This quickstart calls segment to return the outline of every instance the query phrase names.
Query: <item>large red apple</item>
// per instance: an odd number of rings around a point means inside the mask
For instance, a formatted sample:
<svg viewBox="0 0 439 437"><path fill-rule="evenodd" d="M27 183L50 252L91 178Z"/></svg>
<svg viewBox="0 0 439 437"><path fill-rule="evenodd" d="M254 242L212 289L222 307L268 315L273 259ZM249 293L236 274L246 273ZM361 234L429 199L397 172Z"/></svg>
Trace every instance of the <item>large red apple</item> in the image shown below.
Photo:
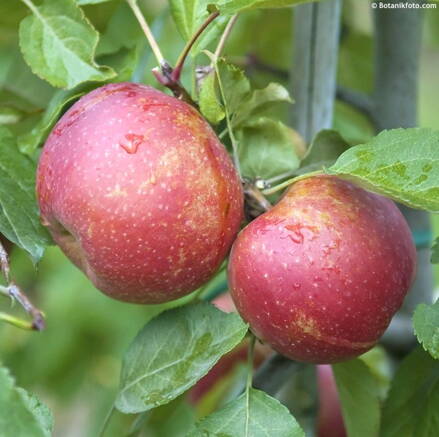
<svg viewBox="0 0 439 437"><path fill-rule="evenodd" d="M391 200L366 191L348 182L329 176L322 176L302 180L293 185L278 204L252 222L241 232L233 246L229 264L229 277L231 293L239 312L257 336L268 343L281 354L299 361L319 363L329 363L345 360L364 353L374 345L387 327L392 317L401 305L415 275L415 249L409 228L398 208Z"/></svg>
<svg viewBox="0 0 439 437"><path fill-rule="evenodd" d="M130 83L117 83L96 89L82 98L68 110L54 128L44 147L38 167L37 190L43 225L47 226L55 241L75 264L86 273L98 289L112 297L128 302L159 303L175 299L192 291L209 279L224 259L238 231L242 216L243 197L239 179L227 152L207 123L193 107L177 99L146 86Z"/></svg>

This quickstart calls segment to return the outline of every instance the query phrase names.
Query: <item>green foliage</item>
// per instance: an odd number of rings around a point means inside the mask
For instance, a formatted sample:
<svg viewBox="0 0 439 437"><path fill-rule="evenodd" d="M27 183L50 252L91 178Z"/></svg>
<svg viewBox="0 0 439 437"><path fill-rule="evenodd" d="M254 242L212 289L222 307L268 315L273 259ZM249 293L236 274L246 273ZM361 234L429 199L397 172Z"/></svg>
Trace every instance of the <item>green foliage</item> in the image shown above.
<svg viewBox="0 0 439 437"><path fill-rule="evenodd" d="M76 0L76 2L77 4L82 6L83 5L89 5L102 3L110 1L111 0Z"/></svg>
<svg viewBox="0 0 439 437"><path fill-rule="evenodd" d="M0 366L0 435L5 437L9 436L20 437L50 437L53 424L52 416L47 407L38 400L35 396L28 393L24 390L16 387L13 379L6 368Z"/></svg>
<svg viewBox="0 0 439 437"><path fill-rule="evenodd" d="M294 170L299 167L300 161L294 147L295 132L290 128L279 121L264 117L251 119L237 131L236 135L239 141L239 155L242 172L246 177L255 178L259 177L266 179L273 177L279 174Z"/></svg>
<svg viewBox="0 0 439 437"><path fill-rule="evenodd" d="M211 123L215 125L225 118L225 113L218 94L217 85L217 80L215 72L212 71L206 75L202 82L199 95L199 100L200 110L204 117Z"/></svg>
<svg viewBox="0 0 439 437"><path fill-rule="evenodd" d="M127 413L138 413L167 403L178 396L198 381L218 360L222 355L229 351L241 341L247 331L247 327L236 314L226 314L207 303L200 303L167 311L151 321L140 331L125 355L122 369L120 392L116 401L116 407L121 411Z"/></svg>
<svg viewBox="0 0 439 437"><path fill-rule="evenodd" d="M273 8L281 8L289 6L293 6L298 4L305 3L318 0L220 0L215 3L215 7L223 14L232 14L245 11L254 9Z"/></svg>
<svg viewBox="0 0 439 437"><path fill-rule="evenodd" d="M380 401L384 401L390 387L390 383L393 376L393 371L391 359L387 353L383 346L377 345L375 347L360 356L359 359L367 365L378 385Z"/></svg>
<svg viewBox="0 0 439 437"><path fill-rule="evenodd" d="M143 37L141 29L134 15L127 2L123 1L118 6L108 21L104 31L101 33L96 51L97 55L107 54L116 52L123 48L133 48L139 40L143 41Z"/></svg>
<svg viewBox="0 0 439 437"><path fill-rule="evenodd" d="M355 359L350 361L333 365L333 369L340 398L344 421L349 436L362 437L373 437L378 436L380 417L379 391L377 382L366 364L359 359Z"/></svg>
<svg viewBox="0 0 439 437"><path fill-rule="evenodd" d="M338 62L338 83L346 87L367 93L371 93L373 89L373 63L369 61L373 58L373 40L372 36L359 32L349 27L344 33L341 41Z"/></svg>
<svg viewBox="0 0 439 437"><path fill-rule="evenodd" d="M271 83L262 89L255 89L241 105L235 115L233 122L233 126L238 127L247 123L250 118L261 116L270 112L276 104L284 102L285 103L293 103L293 102L286 88L277 83Z"/></svg>
<svg viewBox="0 0 439 437"><path fill-rule="evenodd" d="M98 40L98 33L85 18L81 10L76 5L74 0L45 0L41 6L37 6L30 0L22 0L31 9L32 15L25 18L20 25L20 44L25 60L31 67L34 73L46 80L54 86L64 88L71 88L85 81L103 81L115 76L115 72L111 68L97 65L93 59Z"/></svg>
<svg viewBox="0 0 439 437"><path fill-rule="evenodd" d="M328 173L333 174L352 181L366 188L384 195L409 206L434 212L439 212L439 168L437 164L439 159L439 132L430 129L414 128L412 129L397 129L384 131L367 143L353 147L343 153L333 166L328 169Z"/></svg>
<svg viewBox="0 0 439 437"><path fill-rule="evenodd" d="M216 62L215 66L224 95L222 99L222 103L226 107L230 117L231 117L232 127L235 127L234 122L237 112L245 106L245 101L249 98L251 90L250 82L241 69L233 65L226 63L223 59Z"/></svg>
<svg viewBox="0 0 439 437"><path fill-rule="evenodd" d="M16 108L7 106L0 106L0 125L3 125L14 124L21 120L23 117L23 112L20 110Z"/></svg>
<svg viewBox="0 0 439 437"><path fill-rule="evenodd" d="M338 157L350 147L348 143L343 139L339 133L333 130L322 130L314 137L311 144L308 149L307 153L301 163L301 173L303 172L314 171L329 166L335 162Z"/></svg>
<svg viewBox="0 0 439 437"><path fill-rule="evenodd" d="M384 405L380 437L400 437L404 436L423 437L428 437L439 435L439 422L436 417L439 406L439 361L434 360L431 356L419 347L403 360L395 376L387 399Z"/></svg>
<svg viewBox="0 0 439 437"><path fill-rule="evenodd" d="M55 124L64 108L69 104L73 102L83 95L91 87L87 86L79 86L71 90L60 90L55 93L49 103L42 117L31 130L18 137L18 145L21 151L25 153L32 154L35 150L46 138Z"/></svg>
<svg viewBox="0 0 439 437"><path fill-rule="evenodd" d="M195 421L195 412L192 406L185 401L184 396L182 396L167 404L156 408L148 415L145 425L140 426L139 429L144 429L148 436L153 437L186 437L188 433L191 429Z"/></svg>
<svg viewBox="0 0 439 437"><path fill-rule="evenodd" d="M225 116L225 106L229 115L231 127L238 141L238 154L243 175L252 178L260 177L267 178L298 168L300 162L297 153L297 144L298 137L295 131L279 121L266 117L265 114L271 114L274 107L280 103L293 103L288 92L281 84L271 83L263 89L252 89L250 82L242 70L220 59L215 65L216 76L211 72L203 80L200 93L200 108L203 114L207 119L215 124L219 123Z"/></svg>
<svg viewBox="0 0 439 437"><path fill-rule="evenodd" d="M439 262L439 236L434 242L432 248L431 262L435 264L438 264Z"/></svg>
<svg viewBox="0 0 439 437"><path fill-rule="evenodd" d="M419 304L416 309L413 318L413 322L415 333L419 341L423 346L425 350L431 354L434 358L439 359L439 300L435 304L431 305L423 304Z"/></svg>
<svg viewBox="0 0 439 437"><path fill-rule="evenodd" d="M204 418L196 424L195 428L187 437L215 436L220 437L244 436L259 437L273 436L280 437L304 437L305 434L296 421L290 414L285 406L275 399L258 390L250 389L248 400L246 393L242 394L239 398L228 403L220 410Z"/></svg>
<svg viewBox="0 0 439 437"><path fill-rule="evenodd" d="M25 62L18 47L15 44L0 51L0 56L2 60L0 64L0 86L4 92L8 92L7 96L3 97L3 99L10 101L13 96L12 104L15 106L17 105L16 99L20 99L21 102L25 102L24 109L32 110L46 106L53 94L54 90L48 83L36 76Z"/></svg>
<svg viewBox="0 0 439 437"><path fill-rule="evenodd" d="M360 112L351 106L341 102L336 101L333 125L333 129L341 134L351 145L361 144L370 140L375 134L375 129L370 119Z"/></svg>
<svg viewBox="0 0 439 437"><path fill-rule="evenodd" d="M6 128L0 126L0 233L4 235L10 240L24 249L30 254L34 262L38 261L42 255L45 247L52 241L40 223L38 210L35 197L35 164L19 152L12 136Z"/></svg>
<svg viewBox="0 0 439 437"><path fill-rule="evenodd" d="M171 13L177 28L184 40L188 41L195 33L205 21L209 15L208 7L210 0L170 0L170 5ZM228 16L220 16L215 19L196 42L193 47L191 52L194 57L202 50L208 47L210 43L218 38L222 32L229 18Z"/></svg>

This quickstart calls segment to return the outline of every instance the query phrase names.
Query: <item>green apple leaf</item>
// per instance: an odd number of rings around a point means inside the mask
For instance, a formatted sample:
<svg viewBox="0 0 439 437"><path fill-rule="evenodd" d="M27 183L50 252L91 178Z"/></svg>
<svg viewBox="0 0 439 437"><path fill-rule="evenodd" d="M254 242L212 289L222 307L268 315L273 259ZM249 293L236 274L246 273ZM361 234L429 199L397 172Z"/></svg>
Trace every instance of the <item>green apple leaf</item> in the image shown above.
<svg viewBox="0 0 439 437"><path fill-rule="evenodd" d="M239 398L228 403L220 410L215 412L199 421L187 437L218 436L216 437L237 436L266 437L268 436L285 437L305 437L305 434L293 416L289 413L288 409L277 400L273 398L261 391L251 388L248 400L246 393L242 394Z"/></svg>
<svg viewBox="0 0 439 437"><path fill-rule="evenodd" d="M439 236L434 242L432 248L431 263L437 264L438 262L439 264Z"/></svg>
<svg viewBox="0 0 439 437"><path fill-rule="evenodd" d="M254 9L275 8L280 8L298 5L296 4L306 3L318 0L221 0L211 4L220 11L221 14L234 14L236 13Z"/></svg>
<svg viewBox="0 0 439 437"><path fill-rule="evenodd" d="M351 147L342 137L339 133L333 130L322 130L314 137L307 153L301 163L301 167L307 169L307 171L313 171L333 164L341 154Z"/></svg>
<svg viewBox="0 0 439 437"><path fill-rule="evenodd" d="M142 42L130 48L123 47L116 52L104 55L98 57L99 61L101 61L112 68L116 73L117 76L110 81L115 82L131 81L134 73L138 66L141 51L144 46Z"/></svg>
<svg viewBox="0 0 439 437"><path fill-rule="evenodd" d="M424 349L431 354L434 359L439 359L439 300L432 305L428 305L423 303L418 305L414 313L413 320L414 330L419 342L423 345Z"/></svg>
<svg viewBox="0 0 439 437"><path fill-rule="evenodd" d="M47 82L41 79L34 74L24 60L18 46L14 46L7 49L0 48L0 55L1 59L0 66L0 88L26 101L27 105L26 109L32 110L45 107L49 102L55 91Z"/></svg>
<svg viewBox="0 0 439 437"><path fill-rule="evenodd" d="M251 86L249 81L242 70L235 66L227 63L222 58L216 62L216 69L224 95L223 104L226 105L228 112L232 119L232 126L233 124L233 119L236 113L241 110L243 106L243 102L247 101L251 94Z"/></svg>
<svg viewBox="0 0 439 437"><path fill-rule="evenodd" d="M367 143L350 148L340 156L336 163L327 170L329 174L333 174L351 181L372 191L382 194L408 206L433 212L439 212L439 131L423 128L413 128L409 129L397 129L384 131Z"/></svg>
<svg viewBox="0 0 439 437"><path fill-rule="evenodd" d="M112 0L76 0L76 3L81 6L84 5L90 5L102 3L107 2Z"/></svg>
<svg viewBox="0 0 439 437"><path fill-rule="evenodd" d="M17 108L12 107L12 106L3 105L1 106L0 107L0 125L5 125L14 124L18 122L22 119L24 115L23 111L22 111Z"/></svg>
<svg viewBox="0 0 439 437"><path fill-rule="evenodd" d="M293 130L279 121L273 120L269 118L263 117L248 122L240 129L236 131L236 135L239 142L238 153L241 165L242 172L246 177L267 179L282 173L288 172L299 168L300 161L296 153L294 143L296 136Z"/></svg>
<svg viewBox="0 0 439 437"><path fill-rule="evenodd" d="M257 117L269 114L272 107L276 104L284 102L285 103L293 103L293 102L286 88L277 83L270 83L264 89L255 89L246 101L242 102L241 106L236 113L232 123L234 127L238 127L244 124L252 117Z"/></svg>
<svg viewBox="0 0 439 437"><path fill-rule="evenodd" d="M196 417L194 406L190 405L183 395L165 405L158 407L151 411L143 414L147 415L146 424L138 430L139 432L143 428L146 435L152 435L155 437L187 437L187 435L195 423ZM129 435L137 435L134 433Z"/></svg>
<svg viewBox="0 0 439 437"><path fill-rule="evenodd" d="M189 41L196 32L208 17L210 13L208 9L209 0L170 0L170 8L172 16L178 30L185 41ZM230 17L225 15L217 17L213 22L212 21L196 42L192 48L191 54L195 56L202 50L207 48L211 42L218 38L223 31Z"/></svg>
<svg viewBox="0 0 439 437"><path fill-rule="evenodd" d="M5 127L0 127L0 233L29 253L35 263L40 259L46 246L52 243L47 232L40 223L38 209L35 197L35 164L19 151L10 132Z"/></svg>
<svg viewBox="0 0 439 437"><path fill-rule="evenodd" d="M380 422L380 410L379 389L378 384L367 365L362 361L358 359L354 359L343 363L336 364L332 366L340 399L344 421L349 436L362 437L378 437Z"/></svg>
<svg viewBox="0 0 439 437"><path fill-rule="evenodd" d="M439 362L419 347L403 360L393 380L392 385L383 409L382 423L380 437L400 437L404 436L417 437L427 437L439 435L439 422L438 418L439 402Z"/></svg>
<svg viewBox="0 0 439 437"><path fill-rule="evenodd" d="M99 43L96 50L96 55L111 54L119 51L120 49L125 48L131 49L140 42L147 44L145 40L144 35L130 7L126 1L122 1L117 7L107 23L104 31L100 34Z"/></svg>
<svg viewBox="0 0 439 437"><path fill-rule="evenodd" d="M336 101L334 111L333 129L341 134L343 138L345 138L348 143L352 145L362 144L368 141L376 135L375 129L371 121L365 115L346 103L338 101Z"/></svg>
<svg viewBox="0 0 439 437"><path fill-rule="evenodd" d="M73 0L44 0L42 4L37 6L30 0L21 0L28 6L32 13L21 22L19 31L20 45L24 58L35 74L46 80L54 86L64 88L72 88L83 82L90 81L105 81L115 76L115 72L109 67L97 65L94 59L95 50L98 42L98 33L86 19L82 11Z"/></svg>
<svg viewBox="0 0 439 437"><path fill-rule="evenodd" d="M247 325L235 314L226 314L205 302L182 307L165 312L148 323L139 333L129 348L124 358L121 375L120 391L116 401L116 407L123 413L139 413L170 402L193 385L212 368L221 356L229 351L239 343L247 332Z"/></svg>
<svg viewBox="0 0 439 437"><path fill-rule="evenodd" d="M50 437L53 424L52 416L48 408L38 400L35 396L28 393L24 390L16 387L13 379L6 368L0 367L0 435L4 436L25 437Z"/></svg>
<svg viewBox="0 0 439 437"><path fill-rule="evenodd" d="M212 71L206 75L201 84L199 96L199 104L200 110L203 115L210 123L214 124L218 124L225 117L225 113L222 105L219 98L218 94L216 74Z"/></svg>

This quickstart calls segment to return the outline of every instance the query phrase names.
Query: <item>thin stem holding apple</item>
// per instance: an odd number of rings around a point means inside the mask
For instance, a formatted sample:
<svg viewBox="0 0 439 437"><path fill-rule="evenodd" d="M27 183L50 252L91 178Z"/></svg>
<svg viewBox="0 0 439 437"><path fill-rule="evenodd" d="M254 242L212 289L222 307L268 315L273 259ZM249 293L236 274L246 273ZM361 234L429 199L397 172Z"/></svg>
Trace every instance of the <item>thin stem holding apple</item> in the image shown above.
<svg viewBox="0 0 439 437"><path fill-rule="evenodd" d="M300 175L283 182L282 183L270 188L268 188L262 191L263 195L268 195L273 194L289 186L294 183L304 179L323 174L323 171L319 170L311 172L301 175Z"/></svg>
<svg viewBox="0 0 439 437"><path fill-rule="evenodd" d="M256 338L252 332L251 334L250 341L248 346L247 367L247 377L245 393L246 403L246 415L245 432L245 436L248 437L249 433L250 403L250 390L252 386L253 373L254 357L254 350Z"/></svg>

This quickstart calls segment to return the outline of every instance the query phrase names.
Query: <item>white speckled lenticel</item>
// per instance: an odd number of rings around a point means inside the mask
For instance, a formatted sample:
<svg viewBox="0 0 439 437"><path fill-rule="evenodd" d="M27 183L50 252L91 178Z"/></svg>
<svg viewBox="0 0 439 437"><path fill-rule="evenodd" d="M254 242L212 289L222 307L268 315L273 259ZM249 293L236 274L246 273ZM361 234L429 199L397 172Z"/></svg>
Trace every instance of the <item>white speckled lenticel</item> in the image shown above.
<svg viewBox="0 0 439 437"><path fill-rule="evenodd" d="M72 261L90 278L97 288L112 297L123 301L152 304L176 299L196 289L211 277L224 259L239 229L243 211L243 196L240 181L227 152L208 124L192 106L147 86L130 83L117 83L99 88L83 97L67 111L54 128L45 145L39 163L37 178L37 192L43 224L47 226L55 241Z"/></svg>

